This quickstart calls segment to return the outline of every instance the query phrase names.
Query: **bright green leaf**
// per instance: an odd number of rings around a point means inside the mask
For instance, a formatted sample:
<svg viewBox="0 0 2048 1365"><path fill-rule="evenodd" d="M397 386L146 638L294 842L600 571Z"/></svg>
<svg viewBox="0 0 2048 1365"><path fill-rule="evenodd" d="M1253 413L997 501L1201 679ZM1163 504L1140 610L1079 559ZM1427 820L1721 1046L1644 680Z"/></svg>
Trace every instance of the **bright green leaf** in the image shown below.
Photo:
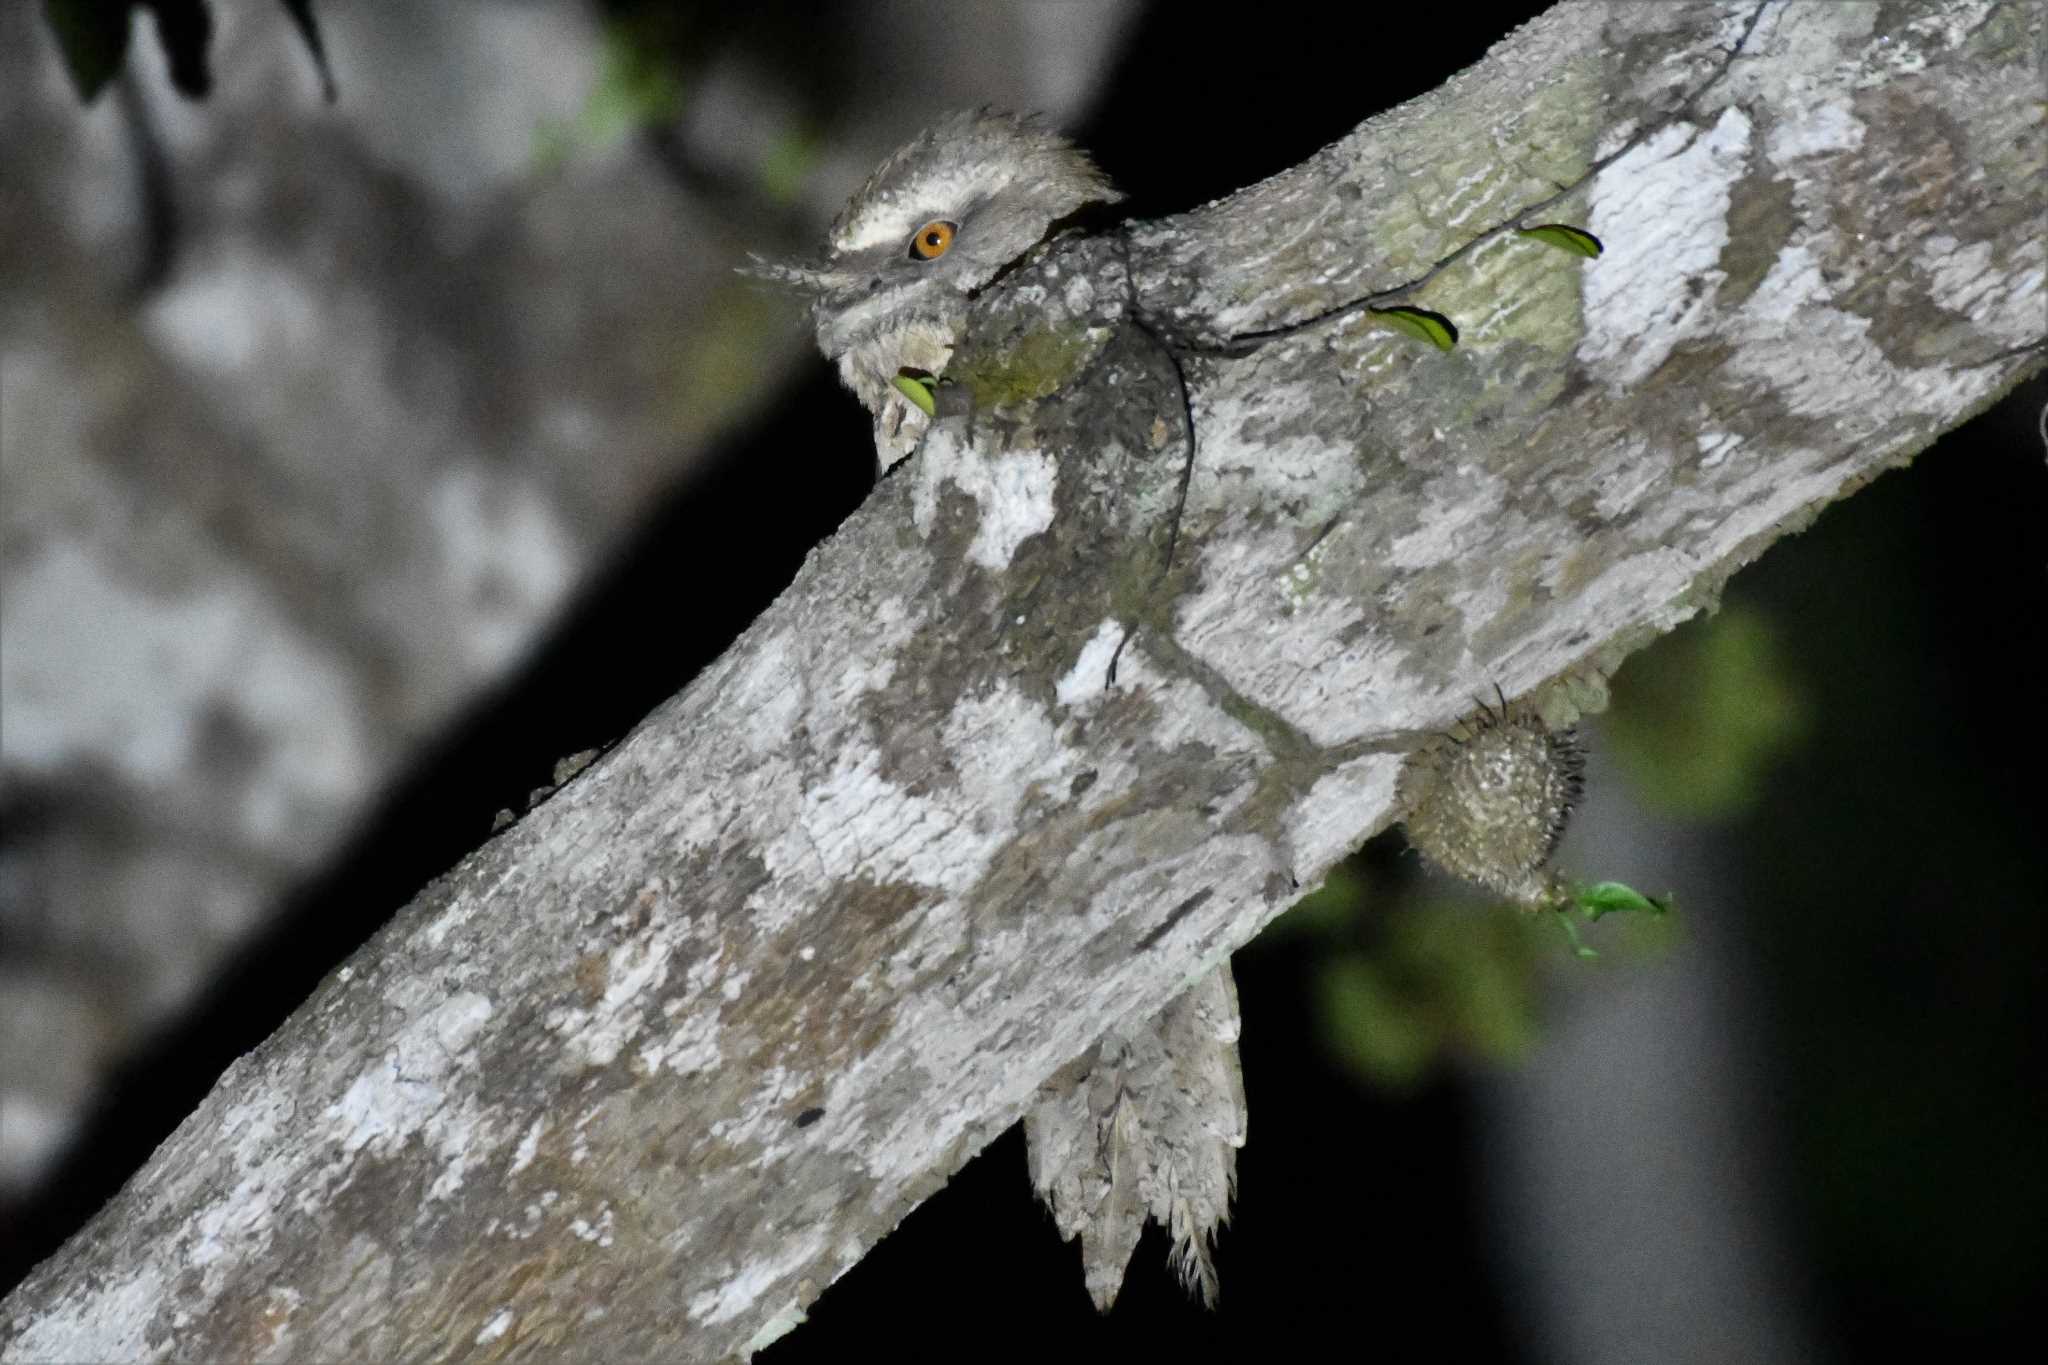
<svg viewBox="0 0 2048 1365"><path fill-rule="evenodd" d="M1572 254L1588 258L1597 258L1602 254L1603 246L1597 237L1583 229L1564 224L1547 224L1529 228L1518 229L1518 235L1541 242Z"/></svg>
<svg viewBox="0 0 2048 1365"><path fill-rule="evenodd" d="M1666 913L1668 904L1645 896L1624 884L1610 881L1579 887L1574 890L1573 900L1587 920L1596 920L1606 914L1620 912Z"/></svg>
<svg viewBox="0 0 2048 1365"><path fill-rule="evenodd" d="M899 373L892 379L893 385L917 407L928 416L934 416L936 410L934 397L929 386L924 382L908 374Z"/></svg>
<svg viewBox="0 0 2048 1365"><path fill-rule="evenodd" d="M1599 955L1597 951L1584 943L1577 927L1564 910L1557 910L1554 914L1555 919L1565 934L1572 951L1576 957L1585 960L1597 959Z"/></svg>
<svg viewBox="0 0 2048 1365"><path fill-rule="evenodd" d="M1440 350L1449 351L1456 345L1458 334L1456 327L1443 315L1428 310L1406 307L1368 309L1370 314L1394 329L1429 342Z"/></svg>

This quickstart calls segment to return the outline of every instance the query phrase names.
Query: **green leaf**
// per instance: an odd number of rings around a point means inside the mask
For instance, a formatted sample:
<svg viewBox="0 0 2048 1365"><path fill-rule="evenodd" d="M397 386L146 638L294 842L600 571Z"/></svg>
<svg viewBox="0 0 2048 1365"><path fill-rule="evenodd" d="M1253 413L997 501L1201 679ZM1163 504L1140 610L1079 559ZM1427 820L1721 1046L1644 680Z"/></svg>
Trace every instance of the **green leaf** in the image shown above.
<svg viewBox="0 0 2048 1365"><path fill-rule="evenodd" d="M1394 329L1429 342L1441 350L1449 352L1456 344L1459 332L1447 317L1428 310L1406 307L1368 309L1369 313Z"/></svg>
<svg viewBox="0 0 2048 1365"><path fill-rule="evenodd" d="M105 3L101 0L45 0L44 14L82 103L90 104L121 67L125 57L130 29L130 5L126 3Z"/></svg>
<svg viewBox="0 0 2048 1365"><path fill-rule="evenodd" d="M1603 246L1597 237L1583 229L1565 224L1545 224L1534 227L1518 229L1518 235L1538 241L1572 254L1588 258L1597 258L1602 254Z"/></svg>
<svg viewBox="0 0 2048 1365"><path fill-rule="evenodd" d="M1597 959L1599 955L1597 951L1584 943L1577 928L1566 911L1561 909L1553 913L1555 919L1565 934L1574 955L1583 960Z"/></svg>
<svg viewBox="0 0 2048 1365"><path fill-rule="evenodd" d="M906 373L899 373L892 379L893 385L916 406L928 416L935 416L935 402L930 387L924 382Z"/></svg>
<svg viewBox="0 0 2048 1365"><path fill-rule="evenodd" d="M1662 915L1668 908L1668 900L1663 902L1647 897L1624 884L1610 881L1576 887L1573 894L1573 901L1588 921L1596 920L1606 914L1620 912L1638 912Z"/></svg>

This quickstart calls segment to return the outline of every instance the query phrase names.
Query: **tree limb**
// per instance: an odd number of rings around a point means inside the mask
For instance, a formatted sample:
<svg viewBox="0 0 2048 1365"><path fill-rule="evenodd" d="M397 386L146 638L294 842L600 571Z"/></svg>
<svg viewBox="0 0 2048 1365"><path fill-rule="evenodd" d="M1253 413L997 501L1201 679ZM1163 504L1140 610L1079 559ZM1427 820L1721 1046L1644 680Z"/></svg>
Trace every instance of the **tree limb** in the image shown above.
<svg viewBox="0 0 2048 1365"><path fill-rule="evenodd" d="M1196 213L1060 245L984 300L956 368L988 401L941 424L721 660L584 775L428 888L220 1085L93 1223L0 1305L0 1358L488 1357L573 1348L599 1358L723 1358L769 1338L1025 1108L1039 1083L1125 1017L1157 1011L1389 820L1402 753L1500 686L1560 721L1601 700L1603 676L1629 651L1709 604L1737 566L2038 369L2044 356L2040 6L1931 0L1915 6L1565 3L1439 90L1373 121L1293 170ZM1365 300L1408 302L1457 319L1464 342L1443 356L1374 324ZM1512 230L1538 220L1587 225L1608 251L1585 266ZM1195 455L1177 553L1165 556L1191 412ZM1023 354L1045 384L998 395Z"/></svg>

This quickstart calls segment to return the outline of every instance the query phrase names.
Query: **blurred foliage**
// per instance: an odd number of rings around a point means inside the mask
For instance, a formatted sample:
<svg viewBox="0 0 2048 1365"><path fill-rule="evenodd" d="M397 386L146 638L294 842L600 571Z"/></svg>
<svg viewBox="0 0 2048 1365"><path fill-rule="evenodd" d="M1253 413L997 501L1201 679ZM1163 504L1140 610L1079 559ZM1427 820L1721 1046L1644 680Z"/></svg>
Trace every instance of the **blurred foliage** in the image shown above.
<svg viewBox="0 0 2048 1365"><path fill-rule="evenodd" d="M1384 913L1375 945L1332 952L1319 966L1313 987L1325 1037L1340 1059L1365 1080L1390 1088L1409 1088L1453 1056L1508 1063L1524 1056L1537 1037L1536 980L1539 958L1555 953L1554 944L1539 942L1528 917L1453 901L1430 901Z"/></svg>
<svg viewBox="0 0 2048 1365"><path fill-rule="evenodd" d="M82 102L90 104L123 67L136 10L152 11L173 86L188 99L203 99L210 93L212 81L208 55L215 27L207 0L44 0L44 15ZM280 0L314 63L326 99L332 103L338 95L311 0Z"/></svg>
<svg viewBox="0 0 2048 1365"><path fill-rule="evenodd" d="M641 4L618 7L604 25L602 62L598 78L573 121L545 123L535 134L534 157L537 171L554 170L578 151L604 151L640 134L673 126L687 113L693 83L708 59L730 36L722 25L708 21L697 7ZM773 204L791 204L818 158L819 139L806 129L783 130L752 171L753 188Z"/></svg>
<svg viewBox="0 0 2048 1365"><path fill-rule="evenodd" d="M1576 939L1561 939L1551 913L1529 913L1457 895L1385 896L1363 854L1334 868L1328 881L1273 924L1270 934L1322 939L1312 989L1321 1033L1334 1055L1364 1082L1386 1089L1411 1089L1446 1064L1461 1060L1510 1065L1524 1057L1540 1036L1541 998L1546 971ZM1662 924L1612 934L1622 957L1639 959L1663 950L1670 933Z"/></svg>
<svg viewBox="0 0 2048 1365"><path fill-rule="evenodd" d="M1694 619L1627 661L1611 682L1612 704L1604 734L1613 754L1643 801L1662 814L1688 820L1725 820L1743 813L1757 801L1763 775L1808 732L1806 709L1788 672L1771 618L1758 608L1729 606L1718 614Z"/></svg>
<svg viewBox="0 0 2048 1365"><path fill-rule="evenodd" d="M805 129L791 129L784 132L774 143L768 153L756 167L757 182L764 195L773 203L787 205L795 203L804 181L818 161L821 143L817 136Z"/></svg>
<svg viewBox="0 0 2048 1365"><path fill-rule="evenodd" d="M643 129L679 118L685 107L686 86L681 67L669 57L668 45L649 34L649 21L644 17L611 23L604 31L602 70L575 123L576 136L585 146L612 146Z"/></svg>
<svg viewBox="0 0 2048 1365"><path fill-rule="evenodd" d="M720 285L705 313L720 320L716 327L690 327L669 337L674 349L660 358L657 368L666 378L660 399L665 422L672 431L706 435L753 410L758 397L759 364L766 338L789 325L791 310L779 296L736 274Z"/></svg>

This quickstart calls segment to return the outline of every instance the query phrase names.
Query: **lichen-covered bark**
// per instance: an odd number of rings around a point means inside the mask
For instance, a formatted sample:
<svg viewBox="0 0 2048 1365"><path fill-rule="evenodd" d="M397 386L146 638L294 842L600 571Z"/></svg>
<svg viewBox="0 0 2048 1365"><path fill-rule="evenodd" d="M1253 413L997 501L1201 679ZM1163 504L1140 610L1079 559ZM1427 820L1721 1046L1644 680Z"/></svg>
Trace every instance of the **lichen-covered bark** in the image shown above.
<svg viewBox="0 0 2048 1365"><path fill-rule="evenodd" d="M1245 194L1119 238L1069 241L985 300L958 367L1044 334L1064 388L945 420L722 660L565 790L434 884L222 1084L99 1219L0 1308L0 1357L500 1357L574 1348L604 1358L722 1358L770 1337L1114 1024L1157 1011L1391 816L1401 753L1496 685L1564 720L1627 650L1701 608L1743 561L2038 367L2044 342L2039 5L1933 0L1922 5L1565 4L1458 79ZM1377 329L1350 301L1394 289L1464 327L1449 356ZM1180 383L1159 334L1183 351L1197 446L1184 530L1170 572L1164 552L1185 449ZM1585 265L1507 231L1524 220L1586 222L1610 249Z"/></svg>

